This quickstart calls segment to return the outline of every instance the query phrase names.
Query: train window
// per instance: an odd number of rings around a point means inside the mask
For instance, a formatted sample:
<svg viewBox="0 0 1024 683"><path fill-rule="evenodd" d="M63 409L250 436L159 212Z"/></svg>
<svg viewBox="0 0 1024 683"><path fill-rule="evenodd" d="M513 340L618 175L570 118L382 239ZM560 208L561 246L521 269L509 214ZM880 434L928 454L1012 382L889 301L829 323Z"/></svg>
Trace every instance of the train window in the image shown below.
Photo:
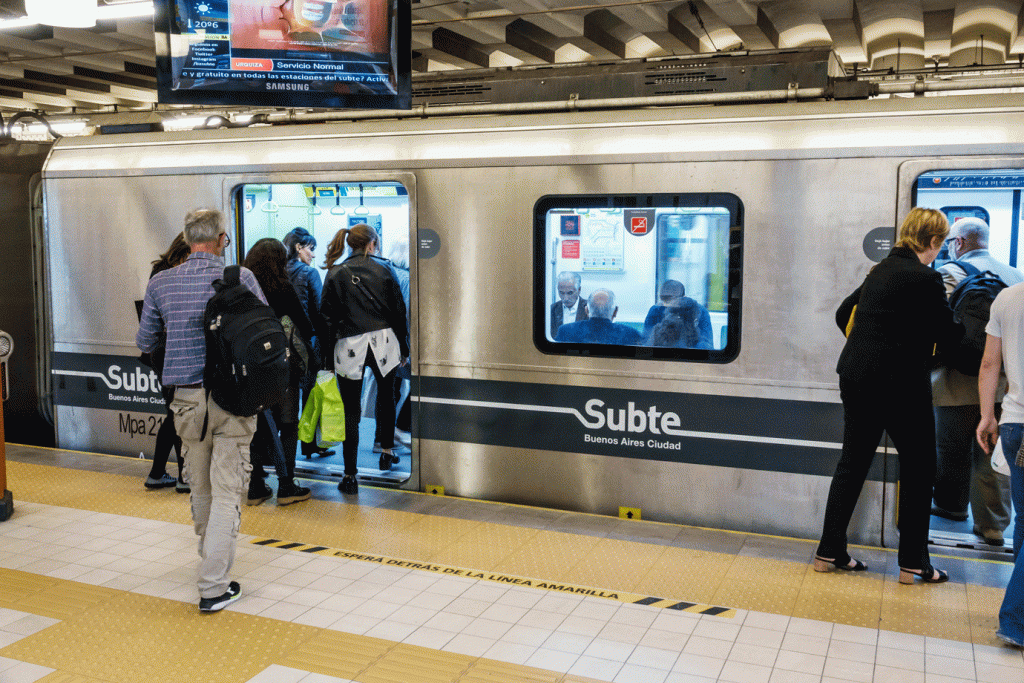
<svg viewBox="0 0 1024 683"><path fill-rule="evenodd" d="M917 178L913 190L913 206L943 210L952 225L958 220L969 217L984 219L990 225L989 252L1000 261L1017 267L1019 260L1019 237L1021 218L1022 191L1024 187L1024 169L947 169L923 173ZM936 267L952 258L948 253L940 253L935 262Z"/></svg>
<svg viewBox="0 0 1024 683"><path fill-rule="evenodd" d="M408 246L410 213L408 191L399 182L348 182L341 183L296 183L246 184L237 189L237 210L242 258L257 241L266 237L281 239L294 228L303 228L313 235L317 243L313 264L322 276L320 268L327 246L340 229L362 223L368 224L376 229L381 238L381 254L387 258L394 246Z"/></svg>
<svg viewBox="0 0 1024 683"><path fill-rule="evenodd" d="M733 360L739 352L743 207L737 196L725 193L683 194L648 194L544 196L534 208L534 343L544 353L724 363Z"/></svg>

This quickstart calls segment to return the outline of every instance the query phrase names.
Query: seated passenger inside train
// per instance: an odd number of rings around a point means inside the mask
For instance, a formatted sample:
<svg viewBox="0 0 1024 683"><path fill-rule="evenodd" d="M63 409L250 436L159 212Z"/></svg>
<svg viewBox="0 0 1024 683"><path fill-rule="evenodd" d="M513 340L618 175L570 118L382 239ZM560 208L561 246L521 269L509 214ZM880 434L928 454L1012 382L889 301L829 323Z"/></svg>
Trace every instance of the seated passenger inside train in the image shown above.
<svg viewBox="0 0 1024 683"><path fill-rule="evenodd" d="M662 284L659 297L661 303L651 307L644 322L643 338L649 346L709 349L713 348L713 335L710 315L706 308L693 299L685 296L685 287L681 282L670 279Z"/></svg>
<svg viewBox="0 0 1024 683"><path fill-rule="evenodd" d="M618 310L615 304L615 294L609 289L597 289L590 296L587 303L588 319L561 325L555 337L555 342L613 344L620 345L638 345L641 340L639 332L627 325L613 322Z"/></svg>

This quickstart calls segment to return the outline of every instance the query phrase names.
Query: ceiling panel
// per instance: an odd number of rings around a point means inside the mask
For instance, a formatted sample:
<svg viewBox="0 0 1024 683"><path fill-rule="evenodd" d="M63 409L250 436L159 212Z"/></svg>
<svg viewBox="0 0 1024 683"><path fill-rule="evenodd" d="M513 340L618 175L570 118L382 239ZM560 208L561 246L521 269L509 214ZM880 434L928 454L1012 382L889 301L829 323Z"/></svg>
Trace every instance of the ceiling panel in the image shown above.
<svg viewBox="0 0 1024 683"><path fill-rule="evenodd" d="M1008 0L528 0L412 0L412 44L414 73L583 61L645 58L729 50L754 50L787 47L831 46L844 61L864 69L892 64L891 54L873 54L871 45L886 46L891 42L874 36L866 45L861 18L881 16L882 30L898 33L900 16L924 16L924 46L902 63L943 64L949 55L954 16L959 34L983 33L998 17L1017 16L1004 47L985 51L986 67L998 62L1017 64L1024 40L1019 38L1023 2ZM41 26L0 30L0 111L7 113L20 110L37 110L50 113L164 109L156 104L152 20L147 18L106 20L90 30ZM0 19L23 16L23 0L0 0ZM125 0L100 0L101 5Z"/></svg>

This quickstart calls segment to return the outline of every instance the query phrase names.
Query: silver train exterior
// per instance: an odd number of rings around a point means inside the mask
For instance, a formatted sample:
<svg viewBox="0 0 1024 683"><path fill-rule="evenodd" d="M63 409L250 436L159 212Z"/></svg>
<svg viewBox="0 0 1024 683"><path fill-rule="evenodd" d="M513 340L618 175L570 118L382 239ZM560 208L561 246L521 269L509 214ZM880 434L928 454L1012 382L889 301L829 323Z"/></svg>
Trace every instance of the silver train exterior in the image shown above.
<svg viewBox="0 0 1024 683"><path fill-rule="evenodd" d="M180 229L186 210L211 205L234 217L242 184L398 181L408 190L410 234L422 252L411 263L414 423L412 477L403 485L420 490L440 485L451 495L616 515L621 506L640 509L644 519L815 538L843 433L835 365L843 340L832 317L839 301L857 286L872 264L865 249L880 227L887 240L912 206L914 181L924 170L1024 168L1024 133L1018 96L978 96L400 120L64 139L55 145L44 172L53 379L57 396L57 440L61 447L130 454L150 449L153 418L163 408L146 406L151 383L136 361L134 301L143 294L151 261ZM548 194L731 192L744 204L741 349L734 361L719 364L543 354L534 344L534 204ZM681 416L684 432L671 450L596 447L588 438L584 406L595 399L608 408L671 411ZM863 544L894 545L896 457L884 441L855 516L852 537ZM73 383L86 378L113 402L103 407L74 397Z"/></svg>

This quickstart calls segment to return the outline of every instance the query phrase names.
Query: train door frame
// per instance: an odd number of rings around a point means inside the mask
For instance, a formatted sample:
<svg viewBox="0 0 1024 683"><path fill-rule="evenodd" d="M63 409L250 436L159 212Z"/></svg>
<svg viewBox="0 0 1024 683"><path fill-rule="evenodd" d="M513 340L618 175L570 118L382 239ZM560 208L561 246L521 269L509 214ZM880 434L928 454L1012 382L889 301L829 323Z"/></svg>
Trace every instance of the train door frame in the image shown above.
<svg viewBox="0 0 1024 683"><path fill-rule="evenodd" d="M916 186L918 178L926 172L951 170L978 171L1001 169L1019 169L1024 175L1024 156L1020 155L992 156L967 156L911 159L900 163L897 170L897 191L896 226L900 225L909 213L916 205ZM971 533L965 535L952 532L941 532L929 531L929 542L934 545L945 547L972 548L989 552L1012 553L1012 543L1008 543L1001 548L986 545L981 539L975 539ZM1011 237L1011 245L1019 242ZM894 509L898 509L894 500ZM886 525L885 532L890 529ZM1015 228L1019 231L1019 225Z"/></svg>
<svg viewBox="0 0 1024 683"><path fill-rule="evenodd" d="M399 182L408 193L409 210L410 336L411 343L410 360L412 375L408 400L412 401L412 435L409 478L398 483L369 475L359 474L360 480L369 484L417 491L421 489L418 438L418 413L416 409L419 399L418 382L419 370L418 351L420 347L419 330L417 234L418 235L417 187L415 173L403 171L391 172L318 169L313 170L280 172L247 172L224 175L221 182L221 192L225 215L234 227L235 256L245 258L242 250L241 218L237 213L239 190L245 184L311 184L324 185L383 182ZM315 477L329 480L340 479L340 475L317 473ZM304 471L303 476L309 476L309 471Z"/></svg>

